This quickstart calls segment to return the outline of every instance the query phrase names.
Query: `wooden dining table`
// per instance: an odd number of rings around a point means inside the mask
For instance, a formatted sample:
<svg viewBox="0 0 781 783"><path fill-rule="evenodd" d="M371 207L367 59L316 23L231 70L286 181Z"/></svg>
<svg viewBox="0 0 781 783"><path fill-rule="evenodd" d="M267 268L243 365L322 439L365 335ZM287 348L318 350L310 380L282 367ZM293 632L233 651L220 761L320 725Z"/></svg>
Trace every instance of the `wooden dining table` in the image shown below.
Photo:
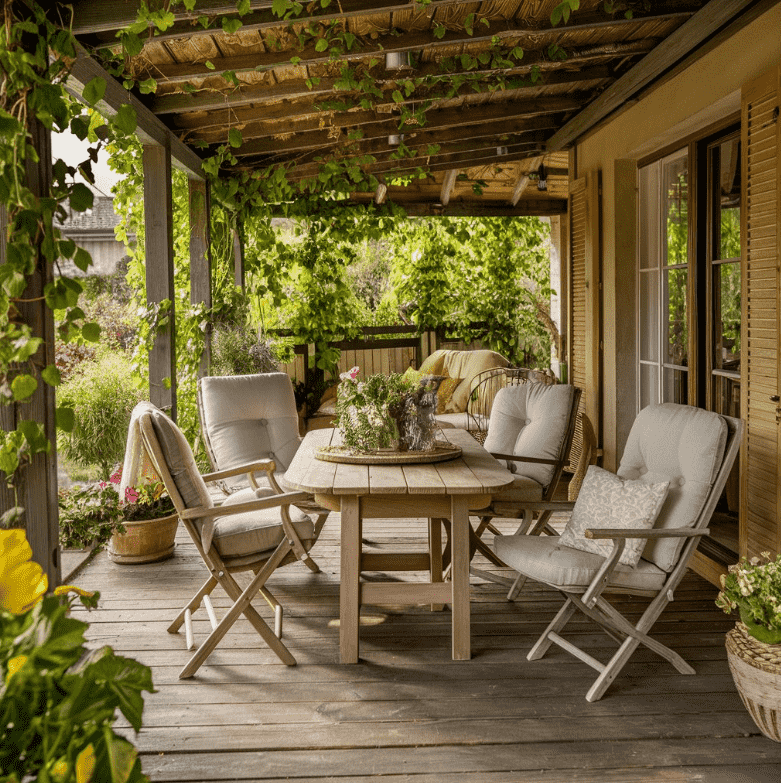
<svg viewBox="0 0 781 783"><path fill-rule="evenodd" d="M452 612L452 659L468 660L471 656L469 576L469 511L487 507L492 495L512 482L513 476L466 431L458 429L444 429L439 438L461 448L461 455L454 459L428 464L346 464L324 461L315 456L318 449L340 445L340 432L335 429L322 429L308 433L285 474L285 485L314 494L317 503L341 514L340 633L340 659L342 663L357 663L359 656L359 626L361 605L450 605ZM362 535L363 520L389 518L428 519L429 552L363 552ZM361 581L361 572L428 571L429 581ZM442 519L451 521L451 562L448 582L443 579L442 556Z"/></svg>

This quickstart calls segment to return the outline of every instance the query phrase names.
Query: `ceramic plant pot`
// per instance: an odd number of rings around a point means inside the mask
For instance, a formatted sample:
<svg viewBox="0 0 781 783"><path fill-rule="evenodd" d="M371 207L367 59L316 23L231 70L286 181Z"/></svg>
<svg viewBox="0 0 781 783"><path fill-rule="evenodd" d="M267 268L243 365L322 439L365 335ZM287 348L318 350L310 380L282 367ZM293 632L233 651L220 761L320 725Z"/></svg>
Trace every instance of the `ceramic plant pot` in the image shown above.
<svg viewBox="0 0 781 783"><path fill-rule="evenodd" d="M115 534L111 537L108 548L108 556L113 562L127 564L151 563L172 557L175 546L175 538L179 519L177 513L165 517L149 520L127 521L123 523L127 532L123 534Z"/></svg>

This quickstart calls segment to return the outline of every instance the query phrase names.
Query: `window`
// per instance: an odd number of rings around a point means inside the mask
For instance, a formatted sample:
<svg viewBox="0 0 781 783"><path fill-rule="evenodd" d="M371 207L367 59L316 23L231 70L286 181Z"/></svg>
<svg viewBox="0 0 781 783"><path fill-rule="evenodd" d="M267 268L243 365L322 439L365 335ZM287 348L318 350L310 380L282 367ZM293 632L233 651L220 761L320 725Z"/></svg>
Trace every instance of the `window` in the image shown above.
<svg viewBox="0 0 781 783"><path fill-rule="evenodd" d="M670 401L687 404L689 381L689 337L690 327L688 314L689 284L689 222L688 151L685 149L640 169L639 274L639 392L638 409L653 403Z"/></svg>

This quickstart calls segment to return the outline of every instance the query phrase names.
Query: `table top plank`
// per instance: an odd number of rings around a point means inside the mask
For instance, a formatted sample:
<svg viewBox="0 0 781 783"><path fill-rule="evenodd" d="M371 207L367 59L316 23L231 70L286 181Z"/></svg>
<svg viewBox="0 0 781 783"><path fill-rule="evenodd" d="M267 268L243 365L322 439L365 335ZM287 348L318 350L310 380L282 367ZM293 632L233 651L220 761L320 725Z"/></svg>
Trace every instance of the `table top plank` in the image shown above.
<svg viewBox="0 0 781 783"><path fill-rule="evenodd" d="M419 464L402 467L409 494L445 494L446 488L439 475L436 464Z"/></svg>
<svg viewBox="0 0 781 783"><path fill-rule="evenodd" d="M286 483L296 488L313 493L338 495L449 494L490 494L512 482L512 475L486 452L480 444L465 431L452 428L443 433L446 440L462 448L462 457L444 462L409 465L352 465L319 461L314 456L316 449L329 445L338 445L341 439L337 430L316 430L306 435L285 476Z"/></svg>
<svg viewBox="0 0 781 783"><path fill-rule="evenodd" d="M398 466L386 465L369 465L369 480L370 494L408 494L409 491L404 471L399 469Z"/></svg>

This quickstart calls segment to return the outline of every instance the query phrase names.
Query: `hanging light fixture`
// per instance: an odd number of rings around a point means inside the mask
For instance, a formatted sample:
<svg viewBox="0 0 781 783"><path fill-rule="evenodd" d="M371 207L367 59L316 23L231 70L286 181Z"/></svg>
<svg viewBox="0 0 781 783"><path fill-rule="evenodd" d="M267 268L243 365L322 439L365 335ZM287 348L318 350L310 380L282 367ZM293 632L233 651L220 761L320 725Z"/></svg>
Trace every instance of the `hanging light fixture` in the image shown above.
<svg viewBox="0 0 781 783"><path fill-rule="evenodd" d="M386 52L385 57L385 66L387 70L391 70L406 69L411 67L410 58L410 52L397 52Z"/></svg>
<svg viewBox="0 0 781 783"><path fill-rule="evenodd" d="M537 175L538 178L537 187L539 191L547 191L547 173L544 164L541 163L538 170Z"/></svg>
<svg viewBox="0 0 781 783"><path fill-rule="evenodd" d="M509 154L509 151L507 146L500 146L496 148L496 155L499 156L505 156Z"/></svg>
<svg viewBox="0 0 781 783"><path fill-rule="evenodd" d="M391 146L399 146L404 139L404 134L392 134L388 136L388 144Z"/></svg>

